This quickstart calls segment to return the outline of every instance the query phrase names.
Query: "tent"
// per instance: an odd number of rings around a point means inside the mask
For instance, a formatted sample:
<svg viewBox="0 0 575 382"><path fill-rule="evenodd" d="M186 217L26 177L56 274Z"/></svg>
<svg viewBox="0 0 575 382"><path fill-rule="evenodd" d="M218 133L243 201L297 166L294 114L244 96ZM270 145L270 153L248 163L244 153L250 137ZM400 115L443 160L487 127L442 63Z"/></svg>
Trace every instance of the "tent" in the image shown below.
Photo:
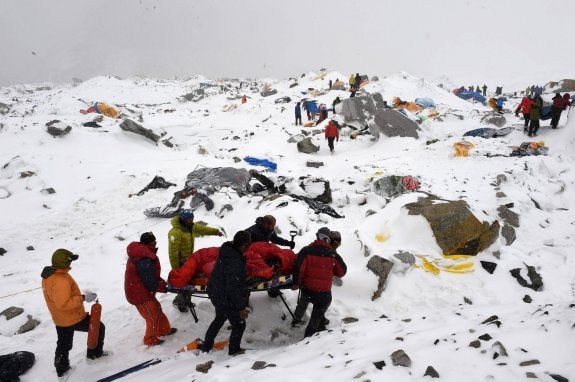
<svg viewBox="0 0 575 382"><path fill-rule="evenodd" d="M474 100L481 103L485 103L486 99L483 95L478 92L473 92L464 90L459 92L456 95L461 98L467 100L473 99Z"/></svg>

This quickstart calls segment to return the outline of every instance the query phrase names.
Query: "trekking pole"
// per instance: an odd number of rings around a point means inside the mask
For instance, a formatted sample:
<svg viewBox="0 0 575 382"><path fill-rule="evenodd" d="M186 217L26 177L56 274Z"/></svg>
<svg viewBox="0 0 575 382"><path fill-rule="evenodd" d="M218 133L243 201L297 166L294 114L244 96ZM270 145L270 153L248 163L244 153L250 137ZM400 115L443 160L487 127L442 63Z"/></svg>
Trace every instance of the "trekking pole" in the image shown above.
<svg viewBox="0 0 575 382"><path fill-rule="evenodd" d="M295 319L294 313L292 311L286 301L282 292L281 291L277 291L279 292L279 296L282 301L286 307L288 311L292 317L292 319Z"/></svg>

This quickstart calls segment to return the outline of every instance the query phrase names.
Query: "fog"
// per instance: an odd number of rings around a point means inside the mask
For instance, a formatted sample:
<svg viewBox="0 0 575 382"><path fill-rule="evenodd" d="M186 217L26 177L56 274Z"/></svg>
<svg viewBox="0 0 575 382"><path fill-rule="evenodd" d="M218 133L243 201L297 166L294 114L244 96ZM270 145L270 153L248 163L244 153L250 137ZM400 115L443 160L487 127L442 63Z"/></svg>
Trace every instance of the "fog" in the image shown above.
<svg viewBox="0 0 575 382"><path fill-rule="evenodd" d="M98 75L172 77L183 78L199 74L209 77L264 77L285 78L324 67L347 73L357 72L370 75L384 75L403 70L419 76L436 78L445 75L466 85L486 83L490 86L534 82L574 77L572 40L575 36L575 1L549 0L486 0L482 1L436 0L398 2L385 0L278 1L232 0L191 1L183 0L97 1L59 0L55 2L40 0L1 0L0 5L0 85L37 82L68 82L75 78L86 79Z"/></svg>

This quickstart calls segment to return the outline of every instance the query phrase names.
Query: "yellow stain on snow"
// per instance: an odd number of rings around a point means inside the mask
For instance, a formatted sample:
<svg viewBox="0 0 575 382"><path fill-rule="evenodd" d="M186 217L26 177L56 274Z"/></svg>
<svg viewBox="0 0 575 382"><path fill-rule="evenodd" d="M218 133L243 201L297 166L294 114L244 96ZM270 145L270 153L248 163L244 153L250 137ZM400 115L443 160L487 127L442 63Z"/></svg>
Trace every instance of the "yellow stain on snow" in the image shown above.
<svg viewBox="0 0 575 382"><path fill-rule="evenodd" d="M384 242L389 239L389 234L382 233L378 233L375 237L376 240L381 243Z"/></svg>

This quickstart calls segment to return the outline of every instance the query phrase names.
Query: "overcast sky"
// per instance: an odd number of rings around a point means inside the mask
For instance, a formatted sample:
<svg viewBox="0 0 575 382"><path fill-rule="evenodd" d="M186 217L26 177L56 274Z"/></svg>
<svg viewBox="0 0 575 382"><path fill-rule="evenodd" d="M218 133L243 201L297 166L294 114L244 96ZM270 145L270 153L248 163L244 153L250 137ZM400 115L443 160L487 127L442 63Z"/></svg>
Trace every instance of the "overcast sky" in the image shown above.
<svg viewBox="0 0 575 382"><path fill-rule="evenodd" d="M286 78L323 67L340 71L384 76L401 70L432 79L447 74L455 83L501 85L533 80L533 82L575 77L574 53L575 27L575 0L426 0L412 1L367 0L291 1L267 0L101 0L94 2L75 0L0 0L0 85L36 82L69 82L74 77L84 79L99 75L117 75L122 77L140 74L157 77L186 77L200 74L210 77L263 77Z"/></svg>

